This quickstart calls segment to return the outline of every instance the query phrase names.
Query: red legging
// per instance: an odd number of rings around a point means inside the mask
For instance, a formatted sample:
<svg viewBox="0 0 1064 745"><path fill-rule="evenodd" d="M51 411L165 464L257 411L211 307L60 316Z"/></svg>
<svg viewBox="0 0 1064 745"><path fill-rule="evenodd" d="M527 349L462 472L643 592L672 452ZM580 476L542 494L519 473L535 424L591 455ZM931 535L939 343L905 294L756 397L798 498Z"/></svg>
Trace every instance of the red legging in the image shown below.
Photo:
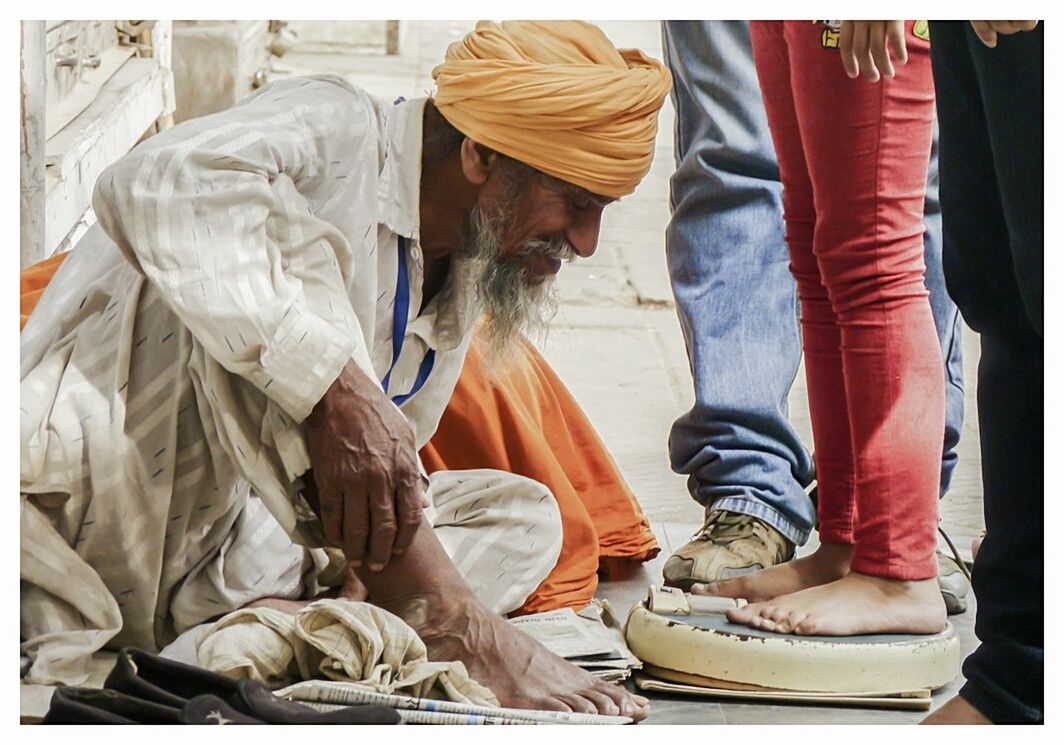
<svg viewBox="0 0 1064 745"><path fill-rule="evenodd" d="M908 65L895 65L895 79L847 79L837 49L822 44L823 27L806 21L750 22L754 56L781 174L787 243L801 303L804 353L817 467L821 542L854 545L851 568L860 573L902 580L926 579L938 575L935 556L939 482L944 428L944 381L941 355L923 277L923 204L931 144L934 97L928 43L912 35L912 22L907 22Z"/></svg>

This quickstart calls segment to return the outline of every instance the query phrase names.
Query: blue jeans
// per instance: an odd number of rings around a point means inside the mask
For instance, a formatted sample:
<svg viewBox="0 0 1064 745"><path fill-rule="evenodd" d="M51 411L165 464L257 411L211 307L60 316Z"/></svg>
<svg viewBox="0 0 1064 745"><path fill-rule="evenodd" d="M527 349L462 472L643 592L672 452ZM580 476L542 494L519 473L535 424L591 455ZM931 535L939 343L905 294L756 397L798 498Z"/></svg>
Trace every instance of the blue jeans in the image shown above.
<svg viewBox="0 0 1064 745"><path fill-rule="evenodd" d="M695 405L674 423L668 444L673 471L687 475L690 494L704 506L752 515L769 523L795 544L804 545L815 522L815 509L806 491L816 477L813 461L788 419L787 397L799 367L801 347L796 286L790 272L782 214L781 185L752 56L746 21L674 21L663 23L663 52L674 79L672 98L676 113L675 146L677 169L670 182L672 218L666 233L666 248L673 291L694 379ZM945 364L947 406L940 493L946 492L956 460L963 413L960 313L945 291L941 258L941 217L938 200L937 153L933 144L925 209L925 277Z"/></svg>

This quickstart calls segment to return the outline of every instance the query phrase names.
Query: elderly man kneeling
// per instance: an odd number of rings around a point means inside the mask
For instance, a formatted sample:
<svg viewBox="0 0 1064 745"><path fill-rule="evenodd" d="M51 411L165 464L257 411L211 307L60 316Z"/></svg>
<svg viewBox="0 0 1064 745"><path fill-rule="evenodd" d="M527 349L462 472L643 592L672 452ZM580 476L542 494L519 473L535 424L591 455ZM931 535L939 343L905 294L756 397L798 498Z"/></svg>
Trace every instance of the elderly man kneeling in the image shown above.
<svg viewBox="0 0 1064 745"><path fill-rule="evenodd" d="M635 50L618 51L596 27L578 22L479 23L434 71L436 98L384 103L334 77L297 78L270 84L227 112L184 123L143 143L100 176L93 202L101 225L61 267L22 336L21 549L23 651L33 658L29 681L79 683L93 651L123 644L158 650L186 629L266 597L305 598L318 591L327 560L323 545L339 546L374 603L399 615L419 632L434 659L459 659L504 705L646 716L646 701L590 677L511 628L499 614L518 608L554 565L561 543L557 506L543 485L497 471L447 472L425 479L416 452L432 435L453 389L476 321L482 314L491 348L502 358L515 338L549 320L552 279L564 260L594 253L603 207L634 189L650 167L658 112L671 82L664 67Z"/></svg>

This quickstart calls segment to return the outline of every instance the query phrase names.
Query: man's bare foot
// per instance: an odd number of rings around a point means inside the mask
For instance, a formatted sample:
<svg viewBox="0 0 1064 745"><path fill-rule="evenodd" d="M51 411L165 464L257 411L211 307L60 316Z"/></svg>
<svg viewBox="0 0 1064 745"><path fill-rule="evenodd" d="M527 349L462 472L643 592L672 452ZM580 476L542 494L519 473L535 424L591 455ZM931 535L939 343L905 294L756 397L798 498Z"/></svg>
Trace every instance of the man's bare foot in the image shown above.
<svg viewBox="0 0 1064 745"><path fill-rule="evenodd" d="M821 544L813 554L745 575L713 583L692 585L691 594L710 595L745 599L751 602L763 601L840 579L848 573L853 547L848 544Z"/></svg>
<svg viewBox="0 0 1064 745"><path fill-rule="evenodd" d="M893 580L852 572L838 580L727 611L728 619L733 622L768 631L806 635L845 636L876 633L933 634L942 631L946 624L946 610L935 578L916 581Z"/></svg>
<svg viewBox="0 0 1064 745"><path fill-rule="evenodd" d="M993 724L990 720L969 703L958 695L948 701L924 719L920 724L935 725L978 725Z"/></svg>
<svg viewBox="0 0 1064 745"><path fill-rule="evenodd" d="M489 611L474 600L420 596L389 604L386 609L398 615L414 628L425 643L431 660L458 660L464 663L472 678L491 689L504 707L580 712L584 713L628 716L638 721L649 714L649 701L644 697L632 694L620 686L598 680L552 653L530 637L514 628L502 617Z"/></svg>

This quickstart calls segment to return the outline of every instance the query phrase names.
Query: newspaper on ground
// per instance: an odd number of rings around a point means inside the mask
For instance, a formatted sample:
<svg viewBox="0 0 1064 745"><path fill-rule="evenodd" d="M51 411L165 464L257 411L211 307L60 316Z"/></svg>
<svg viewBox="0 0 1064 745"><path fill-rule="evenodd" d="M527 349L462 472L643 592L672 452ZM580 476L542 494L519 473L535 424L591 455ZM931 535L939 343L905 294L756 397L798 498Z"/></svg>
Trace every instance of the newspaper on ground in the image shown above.
<svg viewBox="0 0 1064 745"><path fill-rule="evenodd" d="M568 608L509 619L510 623L531 636L553 652L601 679L618 682L629 677L632 669L641 669L642 663L629 651L624 639L621 626L607 600L596 599L578 613Z"/></svg>
<svg viewBox="0 0 1064 745"><path fill-rule="evenodd" d="M568 712L505 708L379 692L361 683L342 681L311 680L301 682L273 692L278 697L302 703L319 711L327 712L353 705L372 704L391 706L399 711L402 722L406 724L460 724L483 725L506 724L539 724L620 725L634 723L630 717Z"/></svg>

